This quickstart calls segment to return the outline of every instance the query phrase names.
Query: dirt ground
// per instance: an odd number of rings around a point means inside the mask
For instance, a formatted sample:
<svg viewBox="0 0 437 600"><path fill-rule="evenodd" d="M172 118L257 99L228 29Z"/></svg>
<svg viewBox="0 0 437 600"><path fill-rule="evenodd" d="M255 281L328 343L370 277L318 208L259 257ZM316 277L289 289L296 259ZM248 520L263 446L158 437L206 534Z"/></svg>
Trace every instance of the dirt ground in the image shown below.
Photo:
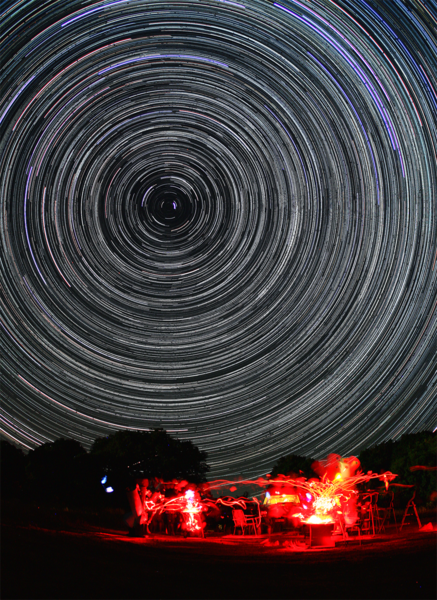
<svg viewBox="0 0 437 600"><path fill-rule="evenodd" d="M22 519L4 517L2 513L1 562L1 597L5 600L19 598L31 599L212 598L343 598L384 599L392 598L434 599L437 593L436 570L436 528L434 523L433 531L421 532L415 524L407 526L400 534L390 530L383 535L363 539L361 546L354 540L346 545L339 539L335 548L308 548L304 541L286 533L258 537L246 536L208 536L202 539L155 535L142 538L128 538L124 529L63 520L54 524L52 520L32 517L26 522Z"/></svg>

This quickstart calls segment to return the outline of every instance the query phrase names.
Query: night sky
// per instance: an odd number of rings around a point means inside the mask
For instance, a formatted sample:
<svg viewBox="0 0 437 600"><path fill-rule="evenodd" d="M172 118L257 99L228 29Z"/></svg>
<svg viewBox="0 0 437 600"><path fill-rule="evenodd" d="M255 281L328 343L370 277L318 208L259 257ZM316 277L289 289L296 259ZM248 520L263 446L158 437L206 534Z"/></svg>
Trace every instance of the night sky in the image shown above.
<svg viewBox="0 0 437 600"><path fill-rule="evenodd" d="M213 476L256 476L268 472L277 458L290 452L320 458L333 451L348 456L369 445L437 426L437 4L430 0L301 0L232 2L227 0L151 1L22 0L3 4L0 124L2 375L1 417L3 437L28 449L61 437L74 437L88 449L94 438L119 430L162 428L207 450Z"/></svg>

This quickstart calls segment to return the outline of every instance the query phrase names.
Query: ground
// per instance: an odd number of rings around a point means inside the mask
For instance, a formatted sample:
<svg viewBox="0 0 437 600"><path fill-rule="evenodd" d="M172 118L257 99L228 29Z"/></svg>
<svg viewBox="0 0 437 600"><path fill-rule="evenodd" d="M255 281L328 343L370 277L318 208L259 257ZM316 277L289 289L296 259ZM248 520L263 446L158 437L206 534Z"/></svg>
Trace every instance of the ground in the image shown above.
<svg viewBox="0 0 437 600"><path fill-rule="evenodd" d="M1 597L6 600L16 598L36 599L203 598L415 598L436 598L436 534L435 521L431 531L419 531L417 524L411 523L400 534L391 529L383 535L363 539L361 546L354 540L346 545L340 541L334 548L308 549L304 543L285 533L259 537L245 536L207 536L205 540L158 535L142 538L128 538L124 529L89 523L79 519L66 519L64 513L59 521L37 510L27 513L7 507L2 513L2 536L1 540L2 580Z"/></svg>

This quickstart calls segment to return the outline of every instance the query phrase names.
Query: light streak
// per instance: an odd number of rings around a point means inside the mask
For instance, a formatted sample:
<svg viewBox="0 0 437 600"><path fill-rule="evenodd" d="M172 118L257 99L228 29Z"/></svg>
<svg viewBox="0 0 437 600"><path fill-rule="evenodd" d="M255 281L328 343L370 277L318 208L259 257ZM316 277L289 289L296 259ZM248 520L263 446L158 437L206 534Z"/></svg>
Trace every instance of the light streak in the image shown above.
<svg viewBox="0 0 437 600"><path fill-rule="evenodd" d="M398 2L377 3L351 0L346 5L328 0L272 2L204 0L191 10L188 3L163 3L52 1L49 10L31 9L27 0L5 14L5 65L1 100L0 215L1 272L4 324L1 330L6 376L2 410L11 416L2 425L6 434L34 447L43 440L74 436L86 444L117 429L146 430L161 427L206 449L213 478L252 478L268 471L279 457L291 453L318 457L335 447L344 455L409 432L435 428L435 407L436 267L436 92L432 30L435 16L417 0L418 10L408 11Z"/></svg>

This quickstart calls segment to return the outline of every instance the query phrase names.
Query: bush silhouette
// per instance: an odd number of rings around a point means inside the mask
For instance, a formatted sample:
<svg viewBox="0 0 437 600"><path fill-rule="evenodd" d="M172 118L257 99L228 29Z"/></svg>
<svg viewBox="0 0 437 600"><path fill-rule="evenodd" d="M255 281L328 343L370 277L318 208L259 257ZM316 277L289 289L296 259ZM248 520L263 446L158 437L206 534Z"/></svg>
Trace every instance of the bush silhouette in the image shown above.
<svg viewBox="0 0 437 600"><path fill-rule="evenodd" d="M23 451L11 443L5 440L1 440L1 485L2 493L6 496L17 497L23 495L23 489L26 460L26 456Z"/></svg>

